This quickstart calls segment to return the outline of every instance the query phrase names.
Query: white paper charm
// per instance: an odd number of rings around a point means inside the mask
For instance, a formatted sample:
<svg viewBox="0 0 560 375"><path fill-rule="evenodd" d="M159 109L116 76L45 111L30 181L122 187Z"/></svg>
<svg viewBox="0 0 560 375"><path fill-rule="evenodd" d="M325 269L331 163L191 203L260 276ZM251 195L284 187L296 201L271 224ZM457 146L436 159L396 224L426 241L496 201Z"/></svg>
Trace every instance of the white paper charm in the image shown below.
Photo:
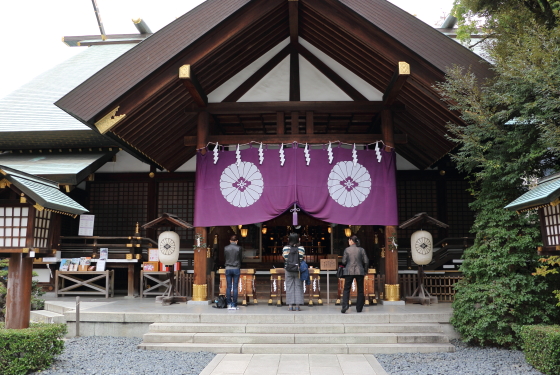
<svg viewBox="0 0 560 375"><path fill-rule="evenodd" d="M241 162L240 149L239 143L237 146L236 153L236 165L239 166Z"/></svg>
<svg viewBox="0 0 560 375"><path fill-rule="evenodd" d="M328 149L327 148L328 154L329 164L332 164L333 160L333 153L331 145L331 142L329 142Z"/></svg>
<svg viewBox="0 0 560 375"><path fill-rule="evenodd" d="M258 151L259 157L259 164L263 165L262 164L264 160L264 156L263 145L261 141Z"/></svg>
<svg viewBox="0 0 560 375"><path fill-rule="evenodd" d="M376 142L375 150L378 162L381 162L382 157L381 152L380 148L379 150L379 146L378 143L380 142Z"/></svg>
<svg viewBox="0 0 560 375"><path fill-rule="evenodd" d="M285 156L283 147L283 143L282 142L279 152L279 154L281 166L283 166L285 162Z"/></svg>
<svg viewBox="0 0 560 375"><path fill-rule="evenodd" d="M213 160L214 164L218 164L217 163L219 156L219 145L217 142L213 151Z"/></svg>
<svg viewBox="0 0 560 375"><path fill-rule="evenodd" d="M306 165L309 166L310 162L310 157L308 148L308 144L306 143L304 151L304 153L306 161Z"/></svg>
<svg viewBox="0 0 560 375"><path fill-rule="evenodd" d="M355 143L353 146L352 155L353 160L353 164L355 167L358 162L357 153Z"/></svg>

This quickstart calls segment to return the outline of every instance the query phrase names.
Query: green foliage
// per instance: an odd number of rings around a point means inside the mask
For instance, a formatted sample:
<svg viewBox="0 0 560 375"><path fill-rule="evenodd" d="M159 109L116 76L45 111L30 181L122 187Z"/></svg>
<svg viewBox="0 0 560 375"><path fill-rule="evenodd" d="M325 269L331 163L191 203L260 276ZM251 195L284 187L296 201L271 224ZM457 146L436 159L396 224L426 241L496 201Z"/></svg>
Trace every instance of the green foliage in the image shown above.
<svg viewBox="0 0 560 375"><path fill-rule="evenodd" d="M553 375L560 374L560 326L537 326L526 326L521 328L521 336L523 340L523 348L527 362L537 369L545 374Z"/></svg>
<svg viewBox="0 0 560 375"><path fill-rule="evenodd" d="M55 356L61 354L64 348L64 342L61 340L67 331L66 325L62 324L47 324L39 323L31 324L30 328L17 330L13 329L5 329L3 323L0 323L0 374L7 375L22 375L32 371L42 370L50 366Z"/></svg>
<svg viewBox="0 0 560 375"><path fill-rule="evenodd" d="M560 271L560 256L549 256L551 257L538 259L539 261L545 265L537 268L535 273L533 273L534 276L551 277L555 277L557 281ZM554 290L553 292L559 302L557 304L560 308L560 290Z"/></svg>
<svg viewBox="0 0 560 375"><path fill-rule="evenodd" d="M555 321L559 314L553 297L554 279L532 277L538 264L536 249L541 240L537 215L533 212L518 214L502 208L528 190L521 182L544 176L545 171L558 168L557 157L560 147L560 30L536 14L537 10L526 7L532 1L457 0L455 8L463 22L469 21L471 26L481 26L493 36L483 44L485 54L493 64L494 76L482 83L469 71L459 66L449 69L446 81L437 85L438 90L451 109L459 111L465 124L448 124L449 135L459 146L453 158L459 168L471 175L471 192L476 198L470 207L477 213L472 231L475 235L474 245L465 251L462 267L465 279L457 284L452 323L466 341L474 344L516 347L521 326Z"/></svg>
<svg viewBox="0 0 560 375"><path fill-rule="evenodd" d="M0 321L4 321L5 317L6 300L7 290L7 279L8 273L7 269L3 269L8 267L8 259L0 259ZM38 286L38 282L34 280L32 283L31 310L39 310L44 308L44 301L41 297L46 293ZM34 271L32 276L38 276Z"/></svg>

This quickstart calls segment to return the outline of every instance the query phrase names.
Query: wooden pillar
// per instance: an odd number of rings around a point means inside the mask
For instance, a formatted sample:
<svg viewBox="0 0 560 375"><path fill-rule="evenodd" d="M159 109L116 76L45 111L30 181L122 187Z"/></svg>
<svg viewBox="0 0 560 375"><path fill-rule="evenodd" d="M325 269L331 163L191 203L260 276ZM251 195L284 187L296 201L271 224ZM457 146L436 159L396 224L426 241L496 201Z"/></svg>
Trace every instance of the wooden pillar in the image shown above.
<svg viewBox="0 0 560 375"><path fill-rule="evenodd" d="M291 133L292 135L296 135L299 134L299 112L292 112L291 115Z"/></svg>
<svg viewBox="0 0 560 375"><path fill-rule="evenodd" d="M208 297L207 294L207 286L206 282L207 276L207 265L206 267L207 257L206 244L208 244L207 233L207 228L203 227L196 227L195 230L194 272L193 293L193 301L206 301ZM202 149L202 154L205 154L209 130L209 112L202 111L198 113L197 134L197 149Z"/></svg>
<svg viewBox="0 0 560 375"><path fill-rule="evenodd" d="M147 221L149 222L156 219L158 214L157 210L158 204L158 188L156 178L156 166L150 166L149 178L148 185L148 190L147 213ZM157 232L155 228L148 228L145 233L146 237L150 238L157 241Z"/></svg>
<svg viewBox="0 0 560 375"><path fill-rule="evenodd" d="M397 243L397 226L385 226L385 288L384 299L388 301L396 301L400 300L400 295L398 275L398 252L394 243ZM393 127L392 112L388 109L384 109L381 113L382 134L385 145L391 148L395 148Z"/></svg>
<svg viewBox="0 0 560 375"><path fill-rule="evenodd" d="M10 329L23 329L29 327L31 303L31 290L32 282L33 260L26 254L17 253L11 254L8 267L8 281L6 305L6 319L5 328Z"/></svg>

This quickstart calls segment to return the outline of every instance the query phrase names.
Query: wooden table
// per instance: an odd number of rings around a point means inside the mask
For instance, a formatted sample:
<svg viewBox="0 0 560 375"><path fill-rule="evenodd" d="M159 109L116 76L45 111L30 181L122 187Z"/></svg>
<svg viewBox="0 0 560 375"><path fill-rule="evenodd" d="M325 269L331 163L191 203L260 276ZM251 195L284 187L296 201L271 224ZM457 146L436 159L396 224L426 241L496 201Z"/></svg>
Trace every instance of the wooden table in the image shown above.
<svg viewBox="0 0 560 375"><path fill-rule="evenodd" d="M285 301L285 268L276 268L270 270L270 297L267 305L277 304L275 305L280 308ZM307 297L309 306L314 306L314 299L316 299L316 304L323 305L323 303L320 294L320 269L316 268L309 268L310 278L310 285L304 285L304 298Z"/></svg>
<svg viewBox="0 0 560 375"><path fill-rule="evenodd" d="M140 298L151 295L158 296L164 295L170 287L169 272L165 271L143 271L143 269L140 273ZM175 271L175 288L177 291L177 281L179 278L180 273L182 273L185 271ZM144 289L148 282L152 281L156 284L154 286L150 286L148 289ZM160 287L165 287L164 291L159 290ZM163 275L165 278L161 279Z"/></svg>
<svg viewBox="0 0 560 375"><path fill-rule="evenodd" d="M240 269L240 275L238 287L238 298L242 298L243 300L242 304L245 306L249 303L249 298L252 298L254 306L258 304L257 295L255 285L255 269ZM218 273L220 276L219 295L226 295L227 285L226 277L225 273L226 269L219 269Z"/></svg>
<svg viewBox="0 0 560 375"><path fill-rule="evenodd" d="M55 296L72 294L75 295L105 295L105 298L112 297L114 296L114 270L98 271L61 271L57 270L55 274ZM80 291L73 290L79 287L85 287L92 290ZM96 284L93 282L100 280L104 282L104 286ZM65 286L66 280L75 283L69 286ZM92 276L86 279L82 276Z"/></svg>
<svg viewBox="0 0 560 375"><path fill-rule="evenodd" d="M106 268L126 268L128 276L127 285L127 292L128 290L127 297L131 298L139 295L139 286L137 274L140 269L140 264L138 259L106 259ZM98 259L91 259L92 263L97 262Z"/></svg>
<svg viewBox="0 0 560 375"><path fill-rule="evenodd" d="M375 279L376 269L368 269L368 273L364 277L364 286L365 306L371 305L377 305L377 298L375 291ZM338 278L338 293L337 300L335 305L340 305L342 300L345 281L345 278ZM357 298L357 291L356 282L354 278L353 284L350 290L350 294L349 305L353 304L351 301L352 297Z"/></svg>

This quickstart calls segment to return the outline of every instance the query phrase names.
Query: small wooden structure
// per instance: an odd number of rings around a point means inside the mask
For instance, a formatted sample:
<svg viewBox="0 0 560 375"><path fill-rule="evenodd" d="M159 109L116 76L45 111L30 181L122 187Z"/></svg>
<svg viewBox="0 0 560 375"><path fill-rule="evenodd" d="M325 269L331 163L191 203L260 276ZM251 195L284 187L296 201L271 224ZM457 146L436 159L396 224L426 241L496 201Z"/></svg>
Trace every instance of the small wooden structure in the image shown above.
<svg viewBox="0 0 560 375"><path fill-rule="evenodd" d="M375 283L376 269L369 268L367 273L364 277L364 286L365 306L373 305L377 305L377 303L379 296L376 295L375 288ZM340 305L342 300L344 287L345 283L345 278L338 278L338 292L337 299L334 305ZM350 294L349 305L352 305L351 299L357 297L357 289L356 282L354 279L350 290Z"/></svg>
<svg viewBox="0 0 560 375"><path fill-rule="evenodd" d="M194 227L187 222L172 214L164 213L158 218L150 222L143 225L142 228L146 229L166 227L173 228L180 228L191 229ZM174 303L185 302L187 301L187 297L183 296L179 296L175 288L174 271L172 267L170 267L169 274L169 283L170 287L168 296L164 296L162 299L162 304L166 306Z"/></svg>
<svg viewBox="0 0 560 375"><path fill-rule="evenodd" d="M255 306L258 302L255 284L255 269L240 269L240 275L238 287L238 298L242 298L242 303L244 306L248 305L251 297ZM220 275L219 294L225 296L227 291L227 284L226 280L225 269L219 269L218 274Z"/></svg>
<svg viewBox="0 0 560 375"><path fill-rule="evenodd" d="M87 210L60 191L58 183L0 165L0 254L9 254L7 303L6 308L6 328L13 329L29 328L33 261L34 257L43 254L51 256L59 248L60 226L61 215L75 216L87 212Z"/></svg>
<svg viewBox="0 0 560 375"><path fill-rule="evenodd" d="M527 192L506 206L505 208L519 213L530 210L538 210L540 221L541 231L543 246L538 248L539 255L560 255L560 173L557 173L537 180L537 186Z"/></svg>
<svg viewBox="0 0 560 375"><path fill-rule="evenodd" d="M424 273L423 266L419 264L418 271L419 285L411 296L405 298L405 302L408 303L433 304L431 303L437 304L438 300L436 296L431 296L424 286ZM415 215L411 218L401 224L398 228L402 229L413 226L421 226L424 224L429 223L444 228L448 228L448 225L432 217L428 216L426 212L422 212Z"/></svg>

